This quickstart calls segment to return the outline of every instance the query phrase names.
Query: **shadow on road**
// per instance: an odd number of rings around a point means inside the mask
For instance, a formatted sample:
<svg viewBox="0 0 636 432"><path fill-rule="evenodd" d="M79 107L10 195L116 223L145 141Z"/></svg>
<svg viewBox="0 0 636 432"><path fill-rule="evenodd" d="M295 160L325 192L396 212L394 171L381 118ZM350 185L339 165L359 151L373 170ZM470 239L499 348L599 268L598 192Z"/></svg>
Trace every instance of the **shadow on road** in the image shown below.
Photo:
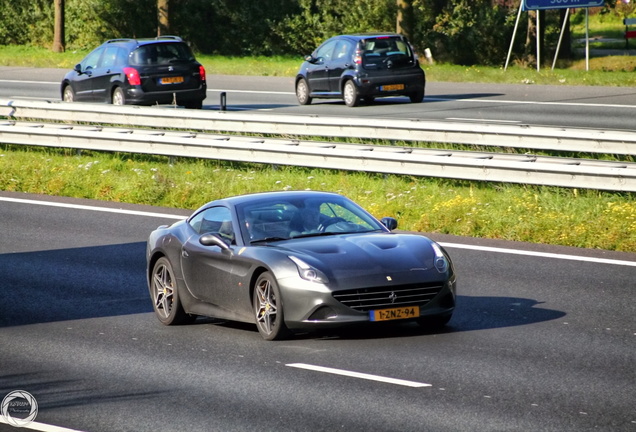
<svg viewBox="0 0 636 432"><path fill-rule="evenodd" d="M0 280L2 284L3 300L0 304L0 327L12 326L57 321L131 314L153 311L148 293L145 277L145 241L127 244L7 254L0 255Z"/></svg>

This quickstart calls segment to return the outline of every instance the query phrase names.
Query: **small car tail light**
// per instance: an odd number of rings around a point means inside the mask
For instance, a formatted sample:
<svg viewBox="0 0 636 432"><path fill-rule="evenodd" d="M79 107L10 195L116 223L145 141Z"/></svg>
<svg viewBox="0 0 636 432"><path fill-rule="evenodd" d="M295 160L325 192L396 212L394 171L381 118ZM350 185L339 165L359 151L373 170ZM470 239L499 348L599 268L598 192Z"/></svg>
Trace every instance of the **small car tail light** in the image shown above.
<svg viewBox="0 0 636 432"><path fill-rule="evenodd" d="M357 64L361 64L362 62L362 53L360 49L357 49L354 55L354 63Z"/></svg>
<svg viewBox="0 0 636 432"><path fill-rule="evenodd" d="M206 81L206 73L205 68L201 65L199 66L199 70L200 80L202 81Z"/></svg>
<svg viewBox="0 0 636 432"><path fill-rule="evenodd" d="M141 85L141 81L140 76L137 70L133 68L129 67L126 67L123 69L126 76L130 85Z"/></svg>

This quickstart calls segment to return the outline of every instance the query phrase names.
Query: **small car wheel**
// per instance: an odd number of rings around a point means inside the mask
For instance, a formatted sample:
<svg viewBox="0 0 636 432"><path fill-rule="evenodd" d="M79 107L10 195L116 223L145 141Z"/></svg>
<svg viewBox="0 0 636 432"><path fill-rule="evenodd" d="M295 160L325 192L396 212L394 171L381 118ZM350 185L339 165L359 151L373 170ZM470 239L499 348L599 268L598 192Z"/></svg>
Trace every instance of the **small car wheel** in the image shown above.
<svg viewBox="0 0 636 432"><path fill-rule="evenodd" d="M197 317L185 313L179 298L176 280L171 264L167 258L163 257L158 259L153 268L150 283L150 288L154 311L159 320L165 325L175 325L192 321Z"/></svg>
<svg viewBox="0 0 636 432"><path fill-rule="evenodd" d="M63 93L63 101L66 102L74 102L74 92L71 86L69 85L68 85L64 88Z"/></svg>
<svg viewBox="0 0 636 432"><path fill-rule="evenodd" d="M410 101L413 103L421 103L423 100L424 96L424 92L420 90L421 91L419 91L409 94Z"/></svg>
<svg viewBox="0 0 636 432"><path fill-rule="evenodd" d="M309 89L307 81L303 78L297 81L296 88L296 94L298 101L300 105L307 105L311 104L312 100Z"/></svg>
<svg viewBox="0 0 636 432"><path fill-rule="evenodd" d="M113 92L112 95L112 104L115 105L125 105L125 95L123 89L120 87L116 87Z"/></svg>
<svg viewBox="0 0 636 432"><path fill-rule="evenodd" d="M357 88L355 84L352 80L348 80L344 85L343 96L345 102L347 106L351 107L355 107L359 105L360 99L359 93Z"/></svg>
<svg viewBox="0 0 636 432"><path fill-rule="evenodd" d="M285 325L283 311L283 304L278 286L272 275L268 272L265 272L257 279L253 295L253 305L257 327L260 334L266 340L279 340L289 336L289 331Z"/></svg>

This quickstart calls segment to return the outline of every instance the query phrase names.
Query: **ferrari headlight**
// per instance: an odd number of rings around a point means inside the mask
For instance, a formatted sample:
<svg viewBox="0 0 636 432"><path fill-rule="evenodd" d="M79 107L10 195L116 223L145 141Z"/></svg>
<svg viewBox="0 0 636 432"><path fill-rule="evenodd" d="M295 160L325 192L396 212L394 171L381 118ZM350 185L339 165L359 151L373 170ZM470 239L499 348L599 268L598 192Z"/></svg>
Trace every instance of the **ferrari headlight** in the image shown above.
<svg viewBox="0 0 636 432"><path fill-rule="evenodd" d="M440 247L437 243L432 243L432 247L434 251L435 255L435 259L434 264L435 268L441 273L445 273L448 269L449 265L448 261L445 255L442 251Z"/></svg>
<svg viewBox="0 0 636 432"><path fill-rule="evenodd" d="M290 260L292 260L296 265L298 269L300 277L303 279L310 281L324 284L328 283L327 277L319 270L300 259L294 256L289 256Z"/></svg>

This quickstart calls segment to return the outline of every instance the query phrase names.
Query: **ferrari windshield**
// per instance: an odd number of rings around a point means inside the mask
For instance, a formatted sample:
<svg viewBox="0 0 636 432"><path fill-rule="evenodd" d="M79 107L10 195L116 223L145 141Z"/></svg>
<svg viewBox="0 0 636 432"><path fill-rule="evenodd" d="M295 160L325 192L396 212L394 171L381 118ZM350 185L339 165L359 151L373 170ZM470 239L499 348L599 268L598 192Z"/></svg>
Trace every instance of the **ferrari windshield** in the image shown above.
<svg viewBox="0 0 636 432"><path fill-rule="evenodd" d="M237 206L238 213L247 243L284 240L293 238L332 234L363 232L386 230L379 222L359 206L346 198L338 196L326 195L300 197L291 199L287 195L278 197L270 197Z"/></svg>

